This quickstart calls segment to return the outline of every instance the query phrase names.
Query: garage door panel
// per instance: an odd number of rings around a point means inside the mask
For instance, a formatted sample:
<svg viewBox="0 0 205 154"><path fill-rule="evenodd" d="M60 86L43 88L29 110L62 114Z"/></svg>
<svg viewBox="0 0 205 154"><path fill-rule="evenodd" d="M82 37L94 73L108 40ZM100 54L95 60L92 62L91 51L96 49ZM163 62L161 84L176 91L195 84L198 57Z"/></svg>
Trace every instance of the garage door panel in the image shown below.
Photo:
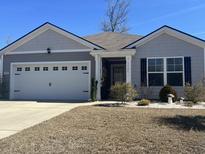
<svg viewBox="0 0 205 154"><path fill-rule="evenodd" d="M89 62L83 63L76 63L68 64L70 63L56 64L34 64L14 65L13 70L12 76L13 80L13 99L28 99L32 100L36 99L55 100L89 100L89 89L90 73ZM26 66L30 68L30 71L25 71ZM46 71L43 70L44 67L48 67L48 70ZM37 71L35 71L35 67L41 68ZM22 68L22 71L17 71L17 68ZM76 70L72 70L76 66L79 68ZM58 67L58 69L54 71L54 67ZM86 65L86 70L85 68Z"/></svg>

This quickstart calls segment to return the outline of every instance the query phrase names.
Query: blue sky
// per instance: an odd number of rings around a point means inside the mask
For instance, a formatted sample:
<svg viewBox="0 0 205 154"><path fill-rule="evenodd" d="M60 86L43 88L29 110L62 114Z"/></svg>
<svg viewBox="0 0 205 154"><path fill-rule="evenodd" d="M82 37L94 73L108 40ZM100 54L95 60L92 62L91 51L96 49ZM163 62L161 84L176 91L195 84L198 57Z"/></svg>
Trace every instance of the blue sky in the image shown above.
<svg viewBox="0 0 205 154"><path fill-rule="evenodd" d="M13 41L40 25L48 21L61 27L78 35L82 36L101 32L101 22L104 18L106 7L105 0L15 0L1 0L0 5L0 12L1 18L0 27L0 48L6 45L7 40ZM128 25L129 25L130 29L129 33L144 35L164 25L168 25L201 38L205 39L205 0L135 0L131 0Z"/></svg>

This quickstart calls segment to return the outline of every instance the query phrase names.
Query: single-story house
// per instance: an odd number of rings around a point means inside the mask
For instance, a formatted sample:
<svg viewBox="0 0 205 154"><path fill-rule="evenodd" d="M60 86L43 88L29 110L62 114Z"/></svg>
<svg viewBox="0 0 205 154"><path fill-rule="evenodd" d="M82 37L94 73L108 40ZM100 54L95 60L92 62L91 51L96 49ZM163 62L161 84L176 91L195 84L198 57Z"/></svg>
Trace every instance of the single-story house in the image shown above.
<svg viewBox="0 0 205 154"><path fill-rule="evenodd" d="M47 22L0 50L1 57L0 72L9 99L14 100L89 100L91 88L91 77L98 81L97 90L97 100L109 98L109 90L111 86L117 82L125 82L130 83L139 90L143 88L147 89L151 98L158 98L159 91L164 85L168 84L174 87L177 91L179 96L183 94L183 88L186 83L195 84L204 78L205 74L205 41L201 39L168 26L164 26L145 36L144 36L107 32L84 37L80 37L57 26Z"/></svg>

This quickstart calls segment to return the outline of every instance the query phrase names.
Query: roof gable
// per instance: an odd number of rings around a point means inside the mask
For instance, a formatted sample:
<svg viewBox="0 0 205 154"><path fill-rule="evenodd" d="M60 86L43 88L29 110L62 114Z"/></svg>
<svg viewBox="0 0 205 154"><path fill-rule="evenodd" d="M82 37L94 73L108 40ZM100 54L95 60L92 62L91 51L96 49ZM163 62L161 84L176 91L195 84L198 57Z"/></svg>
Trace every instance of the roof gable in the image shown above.
<svg viewBox="0 0 205 154"><path fill-rule="evenodd" d="M139 39L128 45L122 48L123 49L127 49L134 48L140 46L157 37L163 34L167 34L169 35L185 41L192 44L196 45L203 48L205 47L205 40L201 39L184 32L178 30L168 26L164 26L160 28Z"/></svg>
<svg viewBox="0 0 205 154"><path fill-rule="evenodd" d="M44 51L48 48L49 48L54 52L62 50L66 51L67 50L72 50L89 49L86 51L88 51L92 50L88 47L76 41L58 33L50 29L49 29L35 37L17 48L8 53L18 52L22 52L23 53L31 51L35 52L36 51Z"/></svg>
<svg viewBox="0 0 205 154"><path fill-rule="evenodd" d="M46 30L51 30L56 32L63 36L73 40L80 43L81 44L88 47L88 48L93 49L101 50L104 49L104 48L85 39L74 34L52 24L48 22L47 22L33 30L20 38L8 45L0 50L2 53L9 52L17 48L26 43L34 38L38 36L44 32L48 31Z"/></svg>

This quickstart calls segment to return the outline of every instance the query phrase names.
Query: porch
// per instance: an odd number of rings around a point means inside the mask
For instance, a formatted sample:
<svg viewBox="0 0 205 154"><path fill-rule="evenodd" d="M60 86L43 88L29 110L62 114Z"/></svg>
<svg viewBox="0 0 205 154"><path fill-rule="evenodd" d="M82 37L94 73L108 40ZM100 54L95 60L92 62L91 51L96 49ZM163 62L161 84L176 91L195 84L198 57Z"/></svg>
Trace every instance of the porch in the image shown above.
<svg viewBox="0 0 205 154"><path fill-rule="evenodd" d="M109 99L109 95L111 86L118 82L122 83L126 82L126 62L125 58L102 58L102 68L101 85L101 98L102 100L106 100Z"/></svg>
<svg viewBox="0 0 205 154"><path fill-rule="evenodd" d="M95 57L95 80L98 81L97 90L97 100L106 99L110 98L109 97L109 93L110 87L116 83L117 82L121 82L132 83L131 81L132 71L131 73L132 67L132 56L136 53L135 49L130 49L132 50L122 51L101 51L97 50L91 52L91 55Z"/></svg>

